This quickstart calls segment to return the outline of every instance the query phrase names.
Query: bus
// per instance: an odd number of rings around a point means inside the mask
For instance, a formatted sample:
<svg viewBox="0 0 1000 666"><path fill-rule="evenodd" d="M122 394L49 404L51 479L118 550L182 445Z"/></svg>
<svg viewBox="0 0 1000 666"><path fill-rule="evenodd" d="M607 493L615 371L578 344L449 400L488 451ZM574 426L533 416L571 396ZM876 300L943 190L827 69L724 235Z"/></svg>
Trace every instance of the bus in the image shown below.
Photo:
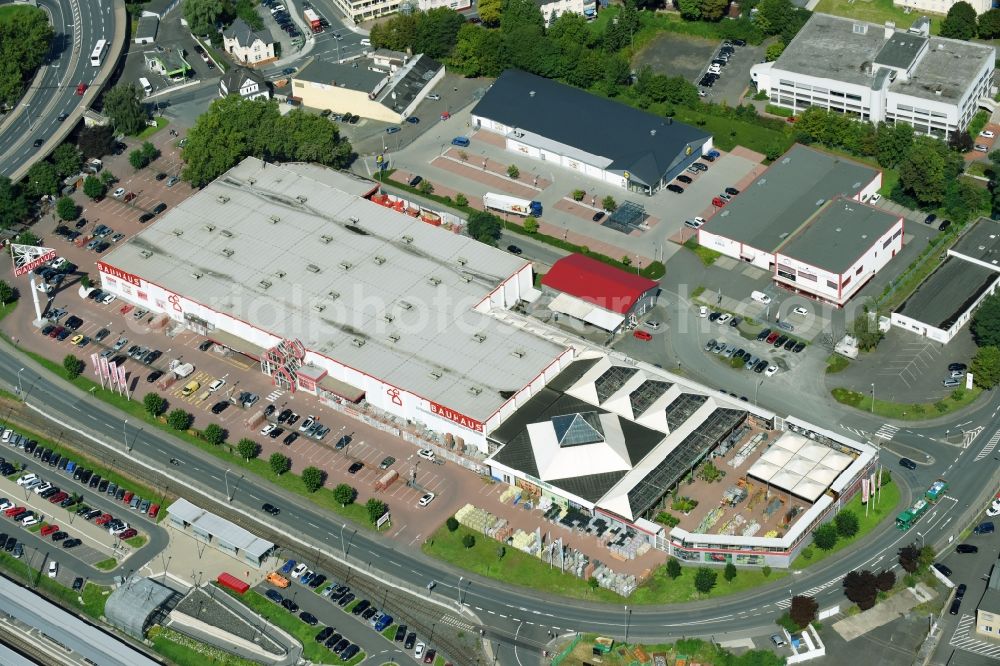
<svg viewBox="0 0 1000 666"><path fill-rule="evenodd" d="M100 39L96 44L90 58L91 65L96 67L101 66L108 50L108 42L104 39Z"/></svg>

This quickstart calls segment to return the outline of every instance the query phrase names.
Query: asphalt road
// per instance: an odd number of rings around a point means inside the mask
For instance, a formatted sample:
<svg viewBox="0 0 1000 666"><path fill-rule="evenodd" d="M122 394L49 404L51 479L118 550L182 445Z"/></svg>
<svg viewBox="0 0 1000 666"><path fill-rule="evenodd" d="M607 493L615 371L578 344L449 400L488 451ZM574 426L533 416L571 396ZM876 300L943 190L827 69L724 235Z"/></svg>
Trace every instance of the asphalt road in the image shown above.
<svg viewBox="0 0 1000 666"><path fill-rule="evenodd" d="M35 139L48 139L60 129L62 124L57 118L61 112L71 113L81 102L82 98L76 95L76 85L81 82L91 84L101 68L91 67L90 54L99 38L112 40L114 29L113 4L110 0L89 0L82 2L67 0L39 0L38 4L49 13L55 34L49 60L42 68L42 73L29 103L23 105L23 111L0 135L0 174L8 175L23 164L56 146L32 147Z"/></svg>

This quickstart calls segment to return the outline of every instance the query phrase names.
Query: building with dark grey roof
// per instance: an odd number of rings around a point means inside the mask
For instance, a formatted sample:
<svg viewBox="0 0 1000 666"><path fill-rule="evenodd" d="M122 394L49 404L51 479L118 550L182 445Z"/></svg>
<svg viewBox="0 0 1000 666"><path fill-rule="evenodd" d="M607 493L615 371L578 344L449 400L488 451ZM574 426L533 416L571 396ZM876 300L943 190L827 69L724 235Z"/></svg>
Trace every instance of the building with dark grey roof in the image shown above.
<svg viewBox="0 0 1000 666"><path fill-rule="evenodd" d="M870 122L906 122L918 132L945 138L966 128L978 108L992 108L989 91L995 58L995 48L982 44L930 36L930 21L923 16L908 31L897 30L891 21L882 26L853 19L814 13L776 61L754 65L750 76L758 90L768 92L771 103L800 112L813 106L833 110Z"/></svg>
<svg viewBox="0 0 1000 666"><path fill-rule="evenodd" d="M220 78L220 96L224 97L230 94L237 94L244 99L269 99L271 95L270 84L258 73L248 68L238 66L234 66Z"/></svg>
<svg viewBox="0 0 1000 666"><path fill-rule="evenodd" d="M342 63L316 59L296 73L292 81L292 97L308 108L355 114L371 119L391 123L398 123L413 114L419 104L444 76L446 70L442 64L423 54L412 56L379 49L364 58Z"/></svg>
<svg viewBox="0 0 1000 666"><path fill-rule="evenodd" d="M270 62L276 59L275 40L265 26L260 30L253 30L242 18L237 18L228 29L223 32L223 42L225 51L231 55L237 62L247 65L256 66Z"/></svg>
<svg viewBox="0 0 1000 666"><path fill-rule="evenodd" d="M788 417L777 419L775 414L646 364L624 363L599 352L585 351L524 402L489 436L493 454L486 462L494 479L517 487L529 497L542 498L577 516L603 519L616 534L620 528L648 536L650 544L687 561L723 563L732 557L745 564L787 566L807 540L803 538L813 526L832 516L838 494L844 501L857 490L860 477L875 463L875 449ZM669 506L670 493L702 463L733 450L743 452L745 461L762 442L782 443L782 447L767 446L756 473L765 474L773 486L796 495L800 509L781 537L726 533L717 529L690 531L677 526L668 531L652 520Z"/></svg>
<svg viewBox="0 0 1000 666"><path fill-rule="evenodd" d="M1000 223L986 218L982 218L970 226L959 240L948 250L946 259L932 274L928 276L891 316L890 320L893 325L943 343L949 342L971 319L976 309L983 300L996 292L1000 281Z"/></svg>
<svg viewBox="0 0 1000 666"><path fill-rule="evenodd" d="M864 204L881 186L881 171L831 154L797 144L708 220L698 231L699 243L733 258L751 263L772 273L777 284L789 290L839 306L844 304L902 248L903 218Z"/></svg>
<svg viewBox="0 0 1000 666"><path fill-rule="evenodd" d="M139 44L150 44L154 43L158 29L159 17L155 14L151 12L145 12L138 20L134 36L134 43Z"/></svg>
<svg viewBox="0 0 1000 666"><path fill-rule="evenodd" d="M507 70L498 78L472 111L472 121L475 128L498 133L505 137L507 149L532 158L545 160L613 185L648 195L659 190L712 147L712 137L701 129L660 117L618 102L591 94L583 90L518 70Z"/></svg>
<svg viewBox="0 0 1000 666"><path fill-rule="evenodd" d="M976 632L980 635L996 641L1000 636L1000 562L995 562L990 572L987 587L976 609Z"/></svg>

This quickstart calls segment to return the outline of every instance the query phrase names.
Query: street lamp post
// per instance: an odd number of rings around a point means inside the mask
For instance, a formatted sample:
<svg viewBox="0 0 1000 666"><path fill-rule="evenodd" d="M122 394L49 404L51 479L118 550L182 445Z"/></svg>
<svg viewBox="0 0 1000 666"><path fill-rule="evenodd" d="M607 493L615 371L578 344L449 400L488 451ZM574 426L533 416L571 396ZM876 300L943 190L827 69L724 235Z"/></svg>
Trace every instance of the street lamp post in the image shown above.
<svg viewBox="0 0 1000 666"><path fill-rule="evenodd" d="M123 421L123 444L126 451L127 452L130 450L128 445L127 432L126 428L128 420L126 417Z"/></svg>
<svg viewBox="0 0 1000 666"><path fill-rule="evenodd" d="M627 645L628 641L628 636L630 621L631 612L627 605L625 607L625 618L626 622L625 627L625 636L624 640Z"/></svg>
<svg viewBox="0 0 1000 666"><path fill-rule="evenodd" d="M921 540L921 549L923 549L924 545L924 536L922 533L918 532L916 532L917 536L919 536Z"/></svg>
<svg viewBox="0 0 1000 666"><path fill-rule="evenodd" d="M758 402L758 392L760 387L763 383L763 378L756 383L754 394L754 401L755 407L757 406Z"/></svg>
<svg viewBox="0 0 1000 666"><path fill-rule="evenodd" d="M871 412L873 415L874 411L875 389L875 384L873 381L871 384Z"/></svg>
<svg viewBox="0 0 1000 666"><path fill-rule="evenodd" d="M464 580L464 577L460 576L458 584L458 603L461 608L462 605L462 584Z"/></svg>

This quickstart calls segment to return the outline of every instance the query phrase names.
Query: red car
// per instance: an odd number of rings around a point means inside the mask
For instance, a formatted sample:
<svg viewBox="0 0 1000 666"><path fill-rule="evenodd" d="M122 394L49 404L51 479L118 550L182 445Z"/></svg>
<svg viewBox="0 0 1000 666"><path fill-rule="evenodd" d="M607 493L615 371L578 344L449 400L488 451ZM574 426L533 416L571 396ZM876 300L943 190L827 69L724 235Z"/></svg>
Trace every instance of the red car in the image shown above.
<svg viewBox="0 0 1000 666"><path fill-rule="evenodd" d="M152 504L148 511L148 516L155 518L157 515L160 508L160 504Z"/></svg>
<svg viewBox="0 0 1000 666"><path fill-rule="evenodd" d="M446 112L448 111L442 113L440 117L442 121L448 120L451 116L450 112Z"/></svg>
<svg viewBox="0 0 1000 666"><path fill-rule="evenodd" d="M725 206L726 202L725 200L720 197L717 196L712 199L712 205L716 207L721 207Z"/></svg>
<svg viewBox="0 0 1000 666"><path fill-rule="evenodd" d="M134 495L133 491L126 491L121 501L125 504L129 504L132 499Z"/></svg>
<svg viewBox="0 0 1000 666"><path fill-rule="evenodd" d="M104 525L112 520L113 516L110 514L106 513L101 516L97 518L94 522L97 525Z"/></svg>
<svg viewBox="0 0 1000 666"><path fill-rule="evenodd" d="M133 537L137 535L137 531L133 528L128 528L116 536L120 539L123 540Z"/></svg>
<svg viewBox="0 0 1000 666"><path fill-rule="evenodd" d="M652 339L652 335L646 331L640 330L636 330L633 332L633 336L638 339L645 341L648 341Z"/></svg>
<svg viewBox="0 0 1000 666"><path fill-rule="evenodd" d="M66 329L62 326L57 326L48 334L51 339L56 337Z"/></svg>
<svg viewBox="0 0 1000 666"><path fill-rule="evenodd" d="M54 503L53 504L61 502L70 496L65 491L61 491L49 498L50 503Z"/></svg>
<svg viewBox="0 0 1000 666"><path fill-rule="evenodd" d="M137 195L133 192L129 192L124 195L123 200L123 201L127 203L130 202L135 199Z"/></svg>
<svg viewBox="0 0 1000 666"><path fill-rule="evenodd" d="M26 509L23 507L16 506L5 510L4 514L8 517L13 517L19 513L23 513Z"/></svg>
<svg viewBox="0 0 1000 666"><path fill-rule="evenodd" d="M780 336L780 332L772 332L766 339L766 344L773 344L776 339Z"/></svg>
<svg viewBox="0 0 1000 666"><path fill-rule="evenodd" d="M86 83L80 82L76 87L76 95L80 96L84 95L84 94L88 87Z"/></svg>
<svg viewBox="0 0 1000 666"><path fill-rule="evenodd" d="M39 534L43 537L46 537L55 532L59 530L58 526L53 524L49 524L42 527Z"/></svg>

